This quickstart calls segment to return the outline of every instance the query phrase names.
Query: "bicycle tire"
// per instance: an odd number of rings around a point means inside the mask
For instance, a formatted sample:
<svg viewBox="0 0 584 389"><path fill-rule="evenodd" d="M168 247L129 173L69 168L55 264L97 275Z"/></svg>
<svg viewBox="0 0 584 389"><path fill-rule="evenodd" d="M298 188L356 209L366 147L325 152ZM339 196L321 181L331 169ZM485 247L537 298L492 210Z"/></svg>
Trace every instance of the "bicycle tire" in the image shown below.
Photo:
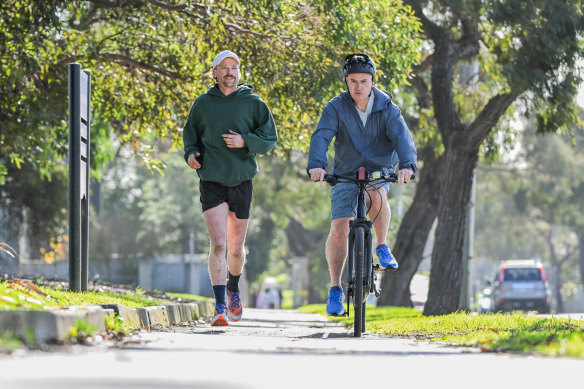
<svg viewBox="0 0 584 389"><path fill-rule="evenodd" d="M365 232L364 228L359 226L355 229L354 240L354 264L353 268L354 273L353 277L354 291L353 301L354 307L354 337L360 337L363 331L364 323L364 315L365 311L363 307L364 305L364 289L363 274L365 259Z"/></svg>
<svg viewBox="0 0 584 389"><path fill-rule="evenodd" d="M361 329L362 327L362 332L365 332L366 328L366 301L364 301L362 305L362 322ZM364 292L367 293L367 291Z"/></svg>

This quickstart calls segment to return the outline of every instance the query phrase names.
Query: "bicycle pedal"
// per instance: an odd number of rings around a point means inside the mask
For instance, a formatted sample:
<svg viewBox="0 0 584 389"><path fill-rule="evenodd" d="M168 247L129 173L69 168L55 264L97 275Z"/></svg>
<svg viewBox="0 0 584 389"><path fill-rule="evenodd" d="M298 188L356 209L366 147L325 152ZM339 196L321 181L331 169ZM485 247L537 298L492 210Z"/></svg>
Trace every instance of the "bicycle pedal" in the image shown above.
<svg viewBox="0 0 584 389"><path fill-rule="evenodd" d="M381 268L377 265L375 265L374 270L374 271L379 272L384 272L392 270L399 270L395 268L389 266L385 268Z"/></svg>

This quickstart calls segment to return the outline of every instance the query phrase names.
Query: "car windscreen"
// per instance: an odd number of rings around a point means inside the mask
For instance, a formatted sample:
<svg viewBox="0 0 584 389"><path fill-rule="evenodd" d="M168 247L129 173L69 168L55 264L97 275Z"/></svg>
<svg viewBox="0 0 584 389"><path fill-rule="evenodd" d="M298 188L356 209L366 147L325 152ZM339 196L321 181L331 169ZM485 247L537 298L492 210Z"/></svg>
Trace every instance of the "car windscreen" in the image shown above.
<svg viewBox="0 0 584 389"><path fill-rule="evenodd" d="M542 279L540 271L536 268L506 268L504 276L504 281L518 282L521 281L541 281Z"/></svg>

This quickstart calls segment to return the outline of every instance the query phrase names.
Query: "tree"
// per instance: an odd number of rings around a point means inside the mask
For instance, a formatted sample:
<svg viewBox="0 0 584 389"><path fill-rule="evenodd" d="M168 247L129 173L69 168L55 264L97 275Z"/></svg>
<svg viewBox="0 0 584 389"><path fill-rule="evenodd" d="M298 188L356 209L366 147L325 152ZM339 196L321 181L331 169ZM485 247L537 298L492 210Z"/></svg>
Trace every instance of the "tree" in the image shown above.
<svg viewBox="0 0 584 389"><path fill-rule="evenodd" d="M181 130L194 98L213 84L210 75L211 62L216 53L227 48L236 51L242 59L243 81L254 85L258 94L267 102L278 124L280 143L274 153L283 156L291 149L307 149L309 136L324 104L343 87L339 63L347 52L362 50L379 59L379 80L390 90L404 81L411 64L419 60L419 21L397 0L377 0L366 3L359 1L313 0L308 2L251 0L201 1L197 2L140 0L108 1L96 0L66 1L7 0L0 3L0 187L17 170L28 164L44 179L54 178L67 155L67 64L77 61L92 72L92 121L91 176L99 179L100 169L116 157L111 142L129 145L134 154L150 169L164 169L164 162L156 157L158 145L170 143L172 148L181 148ZM13 199L6 199L6 203L17 204ZM391 51L391 57L381 57Z"/></svg>
<svg viewBox="0 0 584 389"><path fill-rule="evenodd" d="M478 161L482 145L496 132L496 125L513 103L520 100L525 108L525 113L537 117L538 131L555 132L568 129L577 119L573 101L580 74L576 64L583 54L579 38L584 27L582 1L512 0L485 1L477 0L446 0L438 1L404 0L421 20L429 50L423 62L413 70L412 83L418 94L418 110L412 122L420 124L416 130L429 140L428 145L439 144L438 148L421 147L420 154L424 161L416 197L403 222L397 237L396 256L401 259L399 274L384 277L382 288L386 291L381 300L383 304L411 304L407 288L421 258L421 253L434 219L438 220L433 249L429 296L424 311L425 315L447 314L457 310L460 298L462 253L464 240L466 213L474 171ZM477 59L484 73L497 86L489 92L488 101L483 103L480 95L471 95L454 82L457 66L471 59Z"/></svg>
<svg viewBox="0 0 584 389"><path fill-rule="evenodd" d="M4 185L0 186L0 227L2 231L0 241L4 239L10 241L9 237L18 237L19 231L23 223L27 223L28 233L30 240L30 250L29 254L38 253L40 249L45 248L52 237L61 235L63 226L63 220L66 215L67 203L67 198L66 194L67 182L66 176L61 172L55 170L52 181L48 182L38 179L39 172L30 165L24 165L20 170L11 164L8 168L8 178ZM23 248L18 249L22 256Z"/></svg>
<svg viewBox="0 0 584 389"><path fill-rule="evenodd" d="M347 51L365 50L375 56L392 51L392 57L380 63L381 77L388 86L395 86L404 80L411 64L419 58L417 40L419 22L397 0L363 3L359 1L314 0L309 2L245 0L187 2L143 0L105 1L100 0L58 1L7 0L0 4L0 143L3 152L0 161L0 180L5 176L8 162L20 167L24 162L34 164L47 177L52 172L54 164L67 155L67 64L76 61L92 71L92 114L107 124L112 133L124 143L132 145L136 154L142 156L150 167L159 167L152 155L151 133L180 147L182 127L193 99L211 85L210 63L216 53L226 48L237 51L243 61L243 81L253 83L273 111L281 135L280 150L308 147L307 139L324 103L333 96L342 82L337 63ZM101 143L94 137L93 154L101 153L100 145L111 140L105 133Z"/></svg>
<svg viewBox="0 0 584 389"><path fill-rule="evenodd" d="M519 209L531 218L541 240L545 245L552 272L551 283L558 312L563 312L563 301L561 291L563 283L562 268L574 255L578 249L578 237L584 224L584 204L581 200L584 181L581 176L584 160L582 156L582 146L572 137L547 136L543 137L527 133L524 137L523 159L527 166L524 174L519 176L521 185L515 196ZM583 129L575 129L575 135L581 135Z"/></svg>

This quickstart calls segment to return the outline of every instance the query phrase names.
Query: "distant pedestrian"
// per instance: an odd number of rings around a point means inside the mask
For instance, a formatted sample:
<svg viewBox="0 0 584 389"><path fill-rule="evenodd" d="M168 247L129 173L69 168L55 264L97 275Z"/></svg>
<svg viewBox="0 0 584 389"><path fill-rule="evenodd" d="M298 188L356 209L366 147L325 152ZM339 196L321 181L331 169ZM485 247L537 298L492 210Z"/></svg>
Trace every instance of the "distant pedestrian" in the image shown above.
<svg viewBox="0 0 584 389"><path fill-rule="evenodd" d="M256 302L256 307L261 309L265 309L269 308L269 302L270 298L269 293L269 289L266 288L259 293Z"/></svg>
<svg viewBox="0 0 584 389"><path fill-rule="evenodd" d="M242 305L239 294L239 280L245 261L244 246L252 199L253 186L252 180L258 172L256 154L266 153L274 147L278 138L275 124L267 105L254 93L252 85L240 83L241 74L239 57L231 51L222 51L213 59L212 72L216 83L205 93L196 98L191 108L183 133L184 157L189 166L197 171L200 181L200 196L205 224L210 238L209 272L216 302L215 312L210 325L217 326L228 326L228 319L236 321L242 317Z"/></svg>
<svg viewBox="0 0 584 389"><path fill-rule="evenodd" d="M270 309L280 309L280 300L278 292L276 288L266 288L259 294L258 299L256 304L257 308Z"/></svg>

